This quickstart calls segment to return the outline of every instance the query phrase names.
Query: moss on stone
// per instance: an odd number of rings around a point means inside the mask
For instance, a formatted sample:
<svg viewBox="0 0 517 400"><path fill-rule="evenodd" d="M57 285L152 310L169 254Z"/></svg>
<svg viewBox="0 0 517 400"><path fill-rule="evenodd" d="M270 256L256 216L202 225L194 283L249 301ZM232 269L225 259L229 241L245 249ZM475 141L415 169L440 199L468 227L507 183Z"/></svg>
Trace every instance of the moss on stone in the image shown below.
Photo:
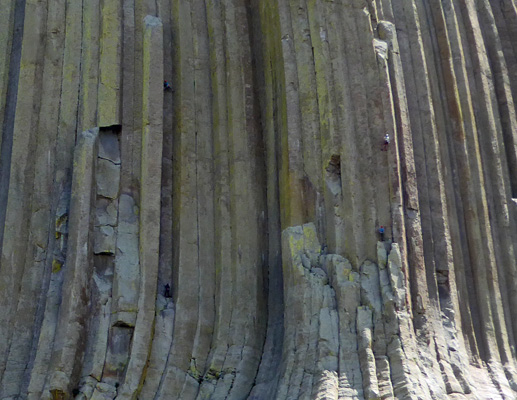
<svg viewBox="0 0 517 400"><path fill-rule="evenodd" d="M57 273L62 270L61 269L63 265L62 262L56 259L54 259L52 263L52 273Z"/></svg>

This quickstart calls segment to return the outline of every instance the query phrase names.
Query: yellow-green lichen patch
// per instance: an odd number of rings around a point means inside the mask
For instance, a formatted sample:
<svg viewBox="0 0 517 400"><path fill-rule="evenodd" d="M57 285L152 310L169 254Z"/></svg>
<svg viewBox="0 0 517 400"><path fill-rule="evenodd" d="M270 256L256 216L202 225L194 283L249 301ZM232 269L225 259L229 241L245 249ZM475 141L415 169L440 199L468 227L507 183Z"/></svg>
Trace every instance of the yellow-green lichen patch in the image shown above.
<svg viewBox="0 0 517 400"><path fill-rule="evenodd" d="M56 259L54 259L52 263L52 273L56 273L60 272L63 265L62 262Z"/></svg>

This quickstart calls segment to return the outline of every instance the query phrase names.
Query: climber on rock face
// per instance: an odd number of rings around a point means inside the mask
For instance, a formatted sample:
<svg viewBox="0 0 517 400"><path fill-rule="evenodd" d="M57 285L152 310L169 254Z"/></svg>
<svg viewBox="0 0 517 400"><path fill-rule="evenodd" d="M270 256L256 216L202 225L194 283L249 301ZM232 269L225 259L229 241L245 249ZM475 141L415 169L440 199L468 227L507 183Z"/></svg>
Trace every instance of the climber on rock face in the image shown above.
<svg viewBox="0 0 517 400"><path fill-rule="evenodd" d="M172 297L170 291L170 285L168 284L165 285L165 290L164 297L166 298L170 298Z"/></svg>
<svg viewBox="0 0 517 400"><path fill-rule="evenodd" d="M380 226L380 228L378 230L380 236L380 240L383 241L384 241L384 236L385 228L382 226Z"/></svg>
<svg viewBox="0 0 517 400"><path fill-rule="evenodd" d="M323 255L327 255L328 251L328 246L325 244L323 244L321 248L320 254Z"/></svg>
<svg viewBox="0 0 517 400"><path fill-rule="evenodd" d="M386 133L384 137L384 141L383 146L382 145L381 151L387 151L390 143L390 137L388 133Z"/></svg>
<svg viewBox="0 0 517 400"><path fill-rule="evenodd" d="M164 90L171 89L171 87L167 80L165 80L164 83Z"/></svg>

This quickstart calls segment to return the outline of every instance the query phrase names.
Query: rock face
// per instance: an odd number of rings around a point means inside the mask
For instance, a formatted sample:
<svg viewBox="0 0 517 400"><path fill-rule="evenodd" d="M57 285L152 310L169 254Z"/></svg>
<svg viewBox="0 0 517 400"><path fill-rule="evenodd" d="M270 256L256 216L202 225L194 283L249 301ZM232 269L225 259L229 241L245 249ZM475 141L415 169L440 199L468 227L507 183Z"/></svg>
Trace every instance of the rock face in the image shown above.
<svg viewBox="0 0 517 400"><path fill-rule="evenodd" d="M507 0L0 0L0 400L223 399L517 399L517 108L517 2Z"/></svg>

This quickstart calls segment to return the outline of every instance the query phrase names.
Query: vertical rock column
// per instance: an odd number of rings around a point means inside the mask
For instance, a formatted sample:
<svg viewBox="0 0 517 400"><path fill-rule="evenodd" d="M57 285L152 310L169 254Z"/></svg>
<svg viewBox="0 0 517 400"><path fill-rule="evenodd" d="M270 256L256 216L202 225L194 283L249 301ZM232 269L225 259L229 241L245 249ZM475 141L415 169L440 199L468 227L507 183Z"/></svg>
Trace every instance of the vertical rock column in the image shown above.
<svg viewBox="0 0 517 400"><path fill-rule="evenodd" d="M102 19L102 29L100 37L99 83L98 94L99 98L97 111L98 115L98 126L108 126L120 124L120 89L121 67L121 40L122 36L121 23L121 0L103 0L100 15Z"/></svg>
<svg viewBox="0 0 517 400"><path fill-rule="evenodd" d="M189 376L184 385L179 397L188 397L192 392L197 393L199 386L200 375L206 371L206 365L212 339L215 309L214 305L215 277L214 247L215 237L214 208L216 204L214 200L214 156L212 116L211 110L212 98L206 94L211 93L212 87L210 76L209 51L209 42L206 7L203 0L194 0L191 4L191 18L194 64L193 77L194 81L193 94L194 121L193 121L196 157L195 162L197 241L198 250L197 261L197 281L199 301L198 306L197 324L189 364Z"/></svg>
<svg viewBox="0 0 517 400"><path fill-rule="evenodd" d="M6 223L3 227L3 240L0 246L0 310L0 375L4 374L16 315L16 311L21 290L25 264L37 250L37 246L31 246L30 231L31 205L34 181L34 164L31 157L36 147L41 94L44 59L47 12L47 2L31 1L27 1L25 14L16 17L25 18L24 25L32 28L23 37L21 44L21 58L19 75L20 81L16 104L9 105L9 110L6 116L9 120L9 127L2 127L3 133L2 153L0 157L2 165L1 171L0 206L2 208L1 223ZM15 161L10 166L11 160Z"/></svg>
<svg viewBox="0 0 517 400"><path fill-rule="evenodd" d="M175 91L167 89L164 93L163 115L163 145L162 149L161 198L160 245L160 255L156 302L156 313L152 349L146 372L146 376L139 398L153 398L157 393L167 360L172 340L174 319L174 304L172 298L166 297L165 286L172 283L172 243L173 239L172 232L173 227L172 214L172 187L173 177L172 173L173 129L173 112L175 104ZM171 80L173 45L172 47L171 12L172 3L168 0L159 0L158 15L162 21L164 34L163 38L164 48L163 56L164 64L164 79L174 85Z"/></svg>
<svg viewBox="0 0 517 400"><path fill-rule="evenodd" d="M0 15L0 94L0 128L3 132L4 113L7 100L7 94L9 82L9 66L11 57L13 34L15 4L17 0L2 0L0 3L0 8L2 12ZM2 138L2 134L0 134L0 147L1 149Z"/></svg>
<svg viewBox="0 0 517 400"><path fill-rule="evenodd" d="M311 56L310 61L313 65L314 71L313 83L317 105L314 109L318 118L318 138L305 146L321 149L318 166L322 187L321 197L324 204L325 243L331 251L341 254L355 255L356 245L355 236L357 232L356 223L352 221L354 215L360 215L356 208L359 188L352 183L357 176L356 164L350 160L358 153L355 141L350 140L354 130L353 116L350 110L350 88L347 75L348 67L344 53L344 42L339 37L341 33L337 27L343 27L342 23L336 24L336 20L342 19L341 4L322 4L318 1L306 1L307 32L310 36L311 48ZM342 103L341 107L336 106L337 102ZM328 29L334 25L337 29ZM301 82L302 88L307 84ZM346 223L348 229L343 229ZM294 9L291 14L296 15Z"/></svg>
<svg viewBox="0 0 517 400"><path fill-rule="evenodd" d="M398 55L394 55L395 79L404 79L404 97L407 96L407 120L402 122L411 123L412 145L414 153L406 146L408 138L404 129L402 145L405 153L406 163L411 162L410 158L413 153L416 165L425 165L427 156L433 164L432 168L437 171L436 159L437 144L433 142L436 131L436 126L434 120L434 112L429 94L428 81L417 78L417 72L426 68L422 45L422 39L419 23L414 6L398 1L394 1L393 6L397 19L397 26L404 26L404 31L397 36L393 33L389 34L393 45L399 45L402 69L397 68ZM425 322L422 318L426 313L429 306L429 281L428 272L433 275L434 261L432 257L432 249L429 243L421 241L421 236L432 238L431 221L431 212L429 202L427 175L426 168L416 168L416 182L412 181L407 187L406 191L414 195L418 194L418 198L408 198L408 217L407 234L410 238L408 251L410 266L409 273L410 277L415 324L418 328ZM424 138L427 143L431 142L428 156L424 148ZM426 268L424 256L429 256L430 267ZM420 225L421 219L427 230L423 232ZM437 297L436 289L432 289L432 296ZM438 189L441 182L434 182ZM403 110L402 119L405 115L405 104ZM421 102L423 111L418 107ZM436 203L440 204L441 197ZM425 211L425 217L421 216Z"/></svg>
<svg viewBox="0 0 517 400"><path fill-rule="evenodd" d="M205 396L211 396L219 383L216 379L220 377L226 355L232 308L233 287L231 269L231 250L232 246L231 229L231 200L229 183L230 173L228 126L227 109L228 100L227 71L225 63L225 51L223 7L220 1L207 1L206 7L210 56L212 102L211 106L213 137L213 172L218 178L214 180L214 212L214 235L216 239L214 249L214 267L215 289L214 298L216 310L212 343L209 355L206 374L199 393L200 397Z"/></svg>
<svg viewBox="0 0 517 400"><path fill-rule="evenodd" d="M225 392L230 383L228 398L238 398L245 397L251 389L261 357L265 331L265 308L263 296L263 277L265 237L262 233L265 213L264 194L262 189L264 182L262 156L258 150L262 148L261 138L255 105L254 90L253 63L250 46L250 27L248 23L246 2L241 0L226 1L224 19L227 44L226 52L227 62L227 92L229 156L230 160L231 230L232 247L231 252L231 268L233 292L228 348L223 368L228 372L220 394Z"/></svg>
<svg viewBox="0 0 517 400"><path fill-rule="evenodd" d="M282 224L286 227L303 223L303 200L304 194L302 186L303 178L303 158L302 125L300 107L298 75L295 46L290 11L287 2L278 2L278 9L281 40L283 75L284 80L283 85L284 90L281 94L281 111L285 118L282 122L280 134L281 134L279 150L281 152L279 177L280 185L283 189L280 195Z"/></svg>
<svg viewBox="0 0 517 400"><path fill-rule="evenodd" d="M98 126L97 109L99 90L99 67L100 47L99 45L101 32L100 13L100 0L92 0L80 5L82 12L82 35L81 39L82 43L81 58L81 81L79 101L78 100L79 113L78 130L88 129L94 126ZM107 54L104 55L103 70L104 78L101 83L106 81L106 68L115 68L106 61ZM106 16L103 21L107 22L114 16ZM107 52L108 47L104 45L104 51ZM108 90L104 87L103 91L104 95ZM67 38L69 31L67 28Z"/></svg>
<svg viewBox="0 0 517 400"><path fill-rule="evenodd" d="M37 127L31 136L36 140L34 153L31 164L34 165L34 173L31 185L31 212L29 226L28 252L24 264L20 264L17 269L23 269L22 281L23 288L20 292L15 313L18 317L13 325L14 331L10 344L7 369L0 386L0 397L19 393L22 379L30 357L33 335L37 328L35 320L39 297L42 287L42 282L47 270L47 255L51 247L48 232L48 223L51 219L53 172L54 167L50 161L53 157L58 128L59 106L58 102L44 100L59 98L61 90L61 84L64 36L64 1L60 0L49 4L46 29L45 63L43 69L41 92L41 105Z"/></svg>
<svg viewBox="0 0 517 400"><path fill-rule="evenodd" d="M92 255L90 231L91 227L90 213L94 191L94 174L95 156L98 134L98 127L80 134L74 157L74 171L72 185L72 194L70 206L69 239L62 296L51 364L50 391L55 399L71 391L70 385L76 381L84 350L84 344L86 329L87 308L89 300L89 282L92 270Z"/></svg>
<svg viewBox="0 0 517 400"><path fill-rule="evenodd" d="M293 171L298 175L300 190L300 194L291 193L300 196L301 205L303 213L298 219L302 218L304 222L311 221L318 221L318 228L322 234L324 223L318 219L324 219L323 181L322 166L322 142L326 150L326 155L333 150L334 140L322 139L320 131L320 120L318 100L315 94L317 90L316 73L312 47L314 38L311 37L307 1L289 1L289 16L284 18L288 24L282 22L281 31L284 54L284 66L288 63L295 65L296 80L292 83L291 78L285 77L292 98L294 94L298 108L295 112L300 131L298 140L291 142L288 150L292 153L298 152L301 159L290 168L297 167L299 171ZM289 136L294 135L292 126L289 130ZM292 54L284 52L288 49ZM291 146L295 143L299 146ZM294 224L294 219L290 222ZM289 138L289 142L293 139ZM292 157L296 157L293 153Z"/></svg>
<svg viewBox="0 0 517 400"><path fill-rule="evenodd" d="M196 103L196 83L195 78L197 74L195 70L201 63L196 62L196 46L193 41L198 39L193 26L192 1L176 2L172 9L173 65L176 71L175 79L171 84L175 91L173 145L173 152L172 235L173 239L172 258L173 281L172 288L174 299L175 313L173 339L169 352L166 368L162 376L158 398L167 398L172 393L181 394L185 385L189 390L197 392L198 381L193 376L199 377L194 361L193 368L189 371L199 315L200 290L199 285L199 243L197 175L196 164L197 160Z"/></svg>
<svg viewBox="0 0 517 400"><path fill-rule="evenodd" d="M144 20L143 61L143 103L141 176L140 197L141 201L140 212L140 240L139 245L140 267L140 284L137 316L129 362L124 383L120 389L117 398L124 399L133 399L137 396L144 378L146 363L150 353L155 313L156 289L158 273L160 225L161 161L163 134L163 98L161 94L163 90L163 29L161 21L157 18L152 16L146 16Z"/></svg>
<svg viewBox="0 0 517 400"><path fill-rule="evenodd" d="M117 132L111 129L100 129L96 169L96 196L93 232L93 273L91 283L90 306L89 311L90 317L86 350L82 365L81 384L86 377L91 383L100 381L103 373L110 372L109 365L105 365L107 343L111 312L113 290L112 285L116 243L117 241L120 170L119 138Z"/></svg>
<svg viewBox="0 0 517 400"><path fill-rule="evenodd" d="M461 200L456 202L457 214L464 216L464 222L458 218L458 234L451 229L452 238L453 242L462 244L454 247L454 254L459 315L464 336L473 353L477 355L484 351L481 331L482 327L479 321L479 309L477 301L486 301L476 294L474 288L473 271L481 266L486 270L487 260L493 260L492 250L493 246L488 239L488 211L481 166L481 158L471 90L469 83L466 54L463 48L464 37L460 32L458 14L453 2L449 0L447 5L443 6L445 19L447 26L448 40L455 79L455 87L449 88L448 93L454 100L458 97L460 109L453 114L455 122L453 134L449 136L451 157L455 159L459 183L458 187Z"/></svg>
<svg viewBox="0 0 517 400"><path fill-rule="evenodd" d="M394 241L401 242L407 240L407 245L404 257L408 259L404 265L423 266L422 235L421 231L414 155L413 150L413 145L407 100L405 96L405 89L404 74L400 57L398 41L394 24L382 20L378 25L378 31L379 37L388 43L388 62L391 95L393 99L393 112L395 116L397 139L396 138L398 156L401 167L400 171L402 184L402 192L404 215L406 237L401 237L402 228L394 230ZM405 272L406 284L408 286L410 272L407 268ZM428 304L421 304L425 309ZM408 304L410 304L409 293L408 294Z"/></svg>
<svg viewBox="0 0 517 400"><path fill-rule="evenodd" d="M353 117L353 129L342 143L342 155L341 165L348 163L354 165L355 175L349 184L358 191L351 194L355 212L346 219L354 226L354 236L357 262L361 263L368 259L375 259L376 251L376 228L381 225L385 226L387 239L391 236L391 220L389 198L388 157L392 151L382 152L381 147L386 132L379 87L378 67L373 42L373 33L371 23L371 16L363 3L355 1L339 7L337 11L342 13L345 23L342 24L341 37L347 37L343 40L344 56L347 67L347 74L341 79L348 80L349 90L342 94L348 97L349 112ZM338 30L339 23L336 21L334 26L329 27L331 31ZM352 255L346 254L354 266L355 259ZM347 190L343 182L343 193Z"/></svg>
<svg viewBox="0 0 517 400"><path fill-rule="evenodd" d="M474 4L467 1L460 1L458 8L461 12L466 32L464 46L468 53L467 59L471 62L469 79L475 113L480 155L483 162L482 169L484 186L477 189L482 192L477 195L481 197L486 193L482 206L488 207L488 213L480 207L483 212L482 227L486 228L481 231L483 241L486 247L484 259L472 257L473 261L473 273L480 317L480 325L478 343L482 346L483 358L489 360L506 360L510 351L508 345L508 338L505 323L501 293L498 289L498 279L497 262L502 250L494 234L494 228L499 224L504 227L508 218L507 200L504 194L504 171L501 164L500 143L498 136L501 128L493 91L492 73L490 65L482 39L481 27ZM476 140L471 141L476 145Z"/></svg>
<svg viewBox="0 0 517 400"><path fill-rule="evenodd" d="M501 322L506 324L506 333L502 332L500 340L505 340L508 335L509 346L514 348L513 352L515 356L515 336L517 332L517 268L515 259L517 238L514 229L511 229L511 222L514 217L514 211L510 199L517 196L517 126L515 100L512 95L509 71L503 55L509 56L508 52L503 50L502 41L505 37L504 32L497 29L497 23L494 17L494 11L499 7L494 3L482 0L478 14L480 28L484 38L484 44L488 58L485 62L490 66L493 76L494 89L491 95L497 98L493 105L496 121L496 130L497 146L492 145L489 152L485 153L484 157L494 157L491 165L497 168L497 179L491 181L498 183L493 187L490 205L494 205L493 214L498 216L493 221L493 234L499 279L498 286L501 295L505 321ZM501 357L505 362L511 358L507 349L501 353ZM508 15L512 14L508 9ZM504 347L500 342L499 346ZM489 173L494 174L494 170Z"/></svg>
<svg viewBox="0 0 517 400"><path fill-rule="evenodd" d="M1 131L0 138L0 252L1 251L5 227L6 209L8 191L9 177L13 131L17 94L18 83L20 71L21 52L23 33L25 5L25 1L21 0L6 0L1 4L2 14L0 21L0 54L3 58L0 68L0 127Z"/></svg>
<svg viewBox="0 0 517 400"><path fill-rule="evenodd" d="M254 30L259 31L260 45L256 47L255 55L257 60L257 64L259 79L262 130L265 158L266 181L265 185L267 196L268 266L267 286L268 290L268 320L267 335L264 347L264 352L253 390L250 395L250 399L272 398L276 390L280 378L279 367L282 355L284 306L283 301L283 282L281 256L281 215L279 197L278 162L276 150L276 133L278 121L274 117L277 111L275 104L278 98L275 94L276 87L279 83L275 78L272 61L279 46L275 46L279 32L278 14L274 0L263 1L255 0L252 2L255 19ZM318 113L314 111L312 116L316 124L319 120ZM315 98L311 97L313 104L318 103ZM314 94L314 86L308 90ZM309 51L312 58L312 47Z"/></svg>
<svg viewBox="0 0 517 400"><path fill-rule="evenodd" d="M35 323L35 338L39 336L33 343L31 359L27 369L31 371L30 382L25 382L28 386L29 398L39 399L47 378L52 352L52 347L58 319L59 307L61 300L61 290L65 274L64 267L67 249L69 209L74 151L76 139L78 112L78 97L80 82L82 28L81 22L83 17L81 0L66 0L65 26L58 25L51 28L55 33L48 38L53 47L57 44L53 41L59 37L56 30L63 29L64 44L54 50L57 55L62 54L61 78L55 81L60 82L60 95L56 100L43 95L44 103L48 101L48 105L43 105L42 115L51 114L53 109L52 103L59 103L58 118L46 121L47 129L55 135L54 142L50 143L45 158L52 161L53 169L50 203L52 220L49 226L48 237L48 248L46 256L46 265L40 295L40 302ZM50 86L55 91L55 83ZM58 68L59 63L52 68ZM43 132L44 136L51 134ZM60 13L62 19L64 14Z"/></svg>
<svg viewBox="0 0 517 400"><path fill-rule="evenodd" d="M140 394L140 398L153 398L157 392L167 360L172 340L174 317L174 307L172 297L166 297L165 287L172 284L172 243L173 239L172 232L173 228L172 213L172 190L173 176L172 171L173 133L173 114L175 103L175 91L167 89L164 93L163 116L163 129L161 199L160 246L160 256L156 302L156 316L153 339L152 351L149 361L144 384ZM172 1L168 0L158 0L158 16L162 21L164 50L163 54L164 72L164 79L174 85L172 69L172 56L174 49L172 45L171 14Z"/></svg>

